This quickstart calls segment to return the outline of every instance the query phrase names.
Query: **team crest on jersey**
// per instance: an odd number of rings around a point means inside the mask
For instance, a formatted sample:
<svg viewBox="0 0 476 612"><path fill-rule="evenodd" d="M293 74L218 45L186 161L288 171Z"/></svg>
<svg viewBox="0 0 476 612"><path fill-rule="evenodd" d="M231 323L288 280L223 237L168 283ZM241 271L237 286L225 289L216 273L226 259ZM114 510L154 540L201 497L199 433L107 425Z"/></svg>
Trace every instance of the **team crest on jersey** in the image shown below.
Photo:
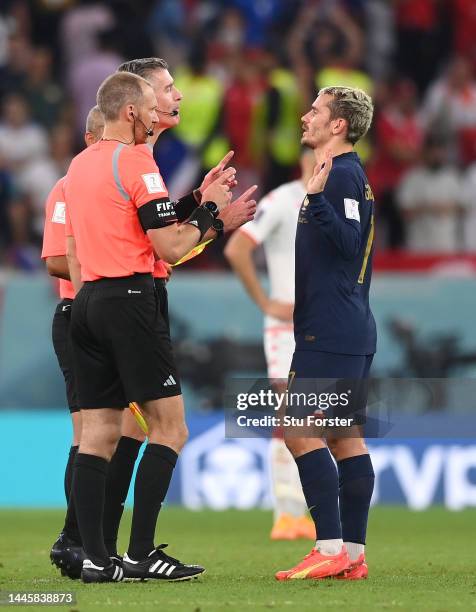
<svg viewBox="0 0 476 612"><path fill-rule="evenodd" d="M52 222L54 223L65 224L66 206L65 202L61 202L59 201L55 203L54 211L52 217Z"/></svg>
<svg viewBox="0 0 476 612"><path fill-rule="evenodd" d="M148 193L152 194L157 193L166 192L165 186L159 173L148 173L141 175L147 189Z"/></svg>

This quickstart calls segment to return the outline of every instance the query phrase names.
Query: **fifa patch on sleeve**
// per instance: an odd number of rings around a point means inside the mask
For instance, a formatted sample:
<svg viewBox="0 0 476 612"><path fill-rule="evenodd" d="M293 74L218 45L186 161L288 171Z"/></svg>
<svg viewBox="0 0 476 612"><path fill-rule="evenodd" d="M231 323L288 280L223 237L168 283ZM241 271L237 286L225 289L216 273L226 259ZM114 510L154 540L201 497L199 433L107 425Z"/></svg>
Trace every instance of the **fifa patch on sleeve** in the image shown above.
<svg viewBox="0 0 476 612"><path fill-rule="evenodd" d="M149 194L161 193L166 191L165 186L161 178L159 173L148 173L141 175L144 182L147 190Z"/></svg>
<svg viewBox="0 0 476 612"><path fill-rule="evenodd" d="M344 198L345 214L346 218L355 220L360 223L359 202L355 200L347 198Z"/></svg>
<svg viewBox="0 0 476 612"><path fill-rule="evenodd" d="M66 206L65 202L59 202L59 201L55 203L54 211L52 217L52 222L54 223L65 224L66 222Z"/></svg>

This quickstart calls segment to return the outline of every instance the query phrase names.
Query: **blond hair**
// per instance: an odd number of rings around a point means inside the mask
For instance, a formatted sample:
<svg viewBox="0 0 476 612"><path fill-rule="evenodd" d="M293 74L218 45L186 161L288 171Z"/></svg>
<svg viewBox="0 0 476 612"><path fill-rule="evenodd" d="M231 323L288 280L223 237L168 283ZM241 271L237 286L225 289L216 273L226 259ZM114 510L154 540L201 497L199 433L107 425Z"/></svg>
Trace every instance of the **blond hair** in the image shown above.
<svg viewBox="0 0 476 612"><path fill-rule="evenodd" d="M319 91L319 95L324 94L330 95L333 99L328 104L330 111L330 120L340 118L347 120L348 128L346 137L349 142L354 144L366 134L370 127L372 120L374 107L371 97L361 89L341 86L332 86L323 88Z"/></svg>

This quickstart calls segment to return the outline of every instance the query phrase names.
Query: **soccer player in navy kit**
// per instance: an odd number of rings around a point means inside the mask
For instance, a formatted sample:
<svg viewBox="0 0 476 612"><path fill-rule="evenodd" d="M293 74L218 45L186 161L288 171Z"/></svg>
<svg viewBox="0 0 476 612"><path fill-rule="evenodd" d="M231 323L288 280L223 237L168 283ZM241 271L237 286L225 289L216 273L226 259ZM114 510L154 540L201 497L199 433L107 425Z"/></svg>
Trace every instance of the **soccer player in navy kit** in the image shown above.
<svg viewBox="0 0 476 612"><path fill-rule="evenodd" d="M295 384L304 379L345 379L357 381L367 378L376 346L376 326L369 304L374 226L374 204L372 192L357 154L353 150L354 144L367 133L372 120L373 105L369 96L361 90L344 87L328 87L320 91L311 109L303 118L302 142L315 150L316 164L298 219L295 258L295 299L294 322L296 346L291 367L289 384L291 392ZM296 461L306 501L317 528L318 538L315 548L294 568L276 573L277 580L325 578L331 576L347 579L365 579L368 573L364 550L368 514L374 481L374 474L369 454L358 427L354 425L345 437L286 437L286 443ZM365 391L360 397L362 406L366 402Z"/></svg>

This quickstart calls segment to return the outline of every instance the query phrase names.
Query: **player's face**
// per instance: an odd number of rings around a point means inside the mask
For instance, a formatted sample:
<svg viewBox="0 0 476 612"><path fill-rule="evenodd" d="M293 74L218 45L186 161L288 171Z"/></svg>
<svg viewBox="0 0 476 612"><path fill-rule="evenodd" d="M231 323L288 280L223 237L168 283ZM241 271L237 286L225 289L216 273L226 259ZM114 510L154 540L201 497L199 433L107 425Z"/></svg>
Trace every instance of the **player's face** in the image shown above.
<svg viewBox="0 0 476 612"><path fill-rule="evenodd" d="M325 94L321 94L316 99L312 105L311 109L307 114L302 117L303 134L301 139L301 143L306 145L313 149L320 148L326 145L333 135L332 126L332 122L330 118L330 110L328 104L331 100L332 96Z"/></svg>
<svg viewBox="0 0 476 612"><path fill-rule="evenodd" d="M159 118L157 114L157 102L152 87L145 86L143 90L143 99L142 103L138 108L136 114L140 121L135 120L134 136L135 144L142 144L146 143L148 139L147 128L152 128L154 131L159 123Z"/></svg>
<svg viewBox="0 0 476 612"><path fill-rule="evenodd" d="M163 112L159 113L160 119L160 129L167 129L173 127L179 123L180 119L180 114L173 116L165 113L180 112L180 104L183 96L179 90L175 87L173 79L168 70L164 69L156 69L146 78L152 86L156 97L158 109Z"/></svg>

